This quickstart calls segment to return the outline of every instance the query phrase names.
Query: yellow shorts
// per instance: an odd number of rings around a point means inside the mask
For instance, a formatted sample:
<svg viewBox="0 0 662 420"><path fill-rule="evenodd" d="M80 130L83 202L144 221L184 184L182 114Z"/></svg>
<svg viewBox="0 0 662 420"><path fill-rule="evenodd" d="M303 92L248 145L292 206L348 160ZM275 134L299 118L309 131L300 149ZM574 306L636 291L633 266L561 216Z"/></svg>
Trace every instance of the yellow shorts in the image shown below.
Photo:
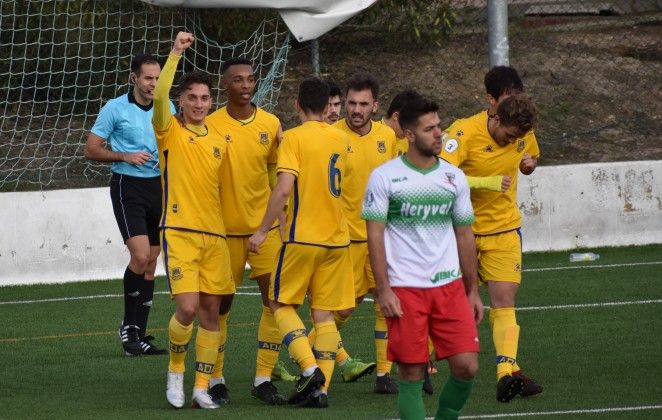
<svg viewBox="0 0 662 420"><path fill-rule="evenodd" d="M498 234L482 236L476 235L476 245L478 256L478 273L482 282L489 281L503 281L521 283L521 269L522 263L521 240L519 229Z"/></svg>
<svg viewBox="0 0 662 420"><path fill-rule="evenodd" d="M272 272L278 252L282 243L278 227L270 230L264 243L261 245L259 253L248 252L248 242L249 236L229 236L226 240L230 257L230 264L232 273L236 287L240 286L243 282L246 261L250 265L251 269L250 279L252 279Z"/></svg>
<svg viewBox="0 0 662 420"><path fill-rule="evenodd" d="M375 288L375 281L368 254L368 247L367 242L351 242L349 247L353 270L354 278L354 286L355 296L358 298L363 296Z"/></svg>
<svg viewBox="0 0 662 420"><path fill-rule="evenodd" d="M354 308L355 302L349 247L331 248L320 246L289 243L284 243L278 255L276 267L271 277L269 293L270 299L283 304L296 305L303 303L306 292L310 292L310 308L333 311Z"/></svg>
<svg viewBox="0 0 662 420"><path fill-rule="evenodd" d="M171 295L175 295L188 292L200 292L216 295L234 294L235 288L230 269L229 256L225 238L219 236L203 233L164 228L161 232L161 243L166 275Z"/></svg>

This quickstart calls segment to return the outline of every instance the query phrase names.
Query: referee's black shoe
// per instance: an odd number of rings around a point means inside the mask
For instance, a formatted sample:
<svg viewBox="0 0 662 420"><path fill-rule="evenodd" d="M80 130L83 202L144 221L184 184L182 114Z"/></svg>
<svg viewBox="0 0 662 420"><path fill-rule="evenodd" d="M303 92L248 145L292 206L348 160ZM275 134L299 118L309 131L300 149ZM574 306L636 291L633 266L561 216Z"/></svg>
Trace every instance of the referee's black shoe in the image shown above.
<svg viewBox="0 0 662 420"><path fill-rule="evenodd" d="M289 398L288 403L296 405L306 400L311 394L322 386L325 382L325 376L318 366L310 376L303 376L297 381L295 391Z"/></svg>
<svg viewBox="0 0 662 420"><path fill-rule="evenodd" d="M142 338L141 343L142 355L164 355L168 353L167 349L162 349L158 347L153 343L154 337L150 335Z"/></svg>
<svg viewBox="0 0 662 420"><path fill-rule="evenodd" d="M123 322L120 326L118 333L126 356L138 356L144 353L143 352L139 335L139 328L134 325L123 325Z"/></svg>

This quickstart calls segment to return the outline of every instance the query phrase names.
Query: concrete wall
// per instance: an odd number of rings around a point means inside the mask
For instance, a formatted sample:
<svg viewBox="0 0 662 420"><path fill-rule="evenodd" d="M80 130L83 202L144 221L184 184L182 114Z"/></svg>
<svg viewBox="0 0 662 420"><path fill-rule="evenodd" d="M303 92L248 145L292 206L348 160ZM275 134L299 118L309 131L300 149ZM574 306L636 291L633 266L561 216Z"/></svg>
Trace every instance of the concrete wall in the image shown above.
<svg viewBox="0 0 662 420"><path fill-rule="evenodd" d="M520 176L518 195L523 218L524 251L562 250L583 247L633 245L662 243L662 161L611 163L540 167L530 177ZM90 279L121 278L129 258L112 213L108 188L36 192L0 193L0 285L61 282ZM157 273L164 273L161 264Z"/></svg>

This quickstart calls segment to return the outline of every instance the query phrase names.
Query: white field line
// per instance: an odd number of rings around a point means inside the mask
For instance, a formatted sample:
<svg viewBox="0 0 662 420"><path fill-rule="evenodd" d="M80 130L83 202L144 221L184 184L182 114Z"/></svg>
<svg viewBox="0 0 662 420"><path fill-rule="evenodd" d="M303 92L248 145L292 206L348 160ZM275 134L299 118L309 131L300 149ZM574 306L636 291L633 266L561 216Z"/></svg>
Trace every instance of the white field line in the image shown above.
<svg viewBox="0 0 662 420"><path fill-rule="evenodd" d="M624 263L614 264L609 264L587 265L564 266L556 267L546 267L527 269L523 269L522 272L536 272L553 271L562 270L585 269L610 268L617 267L630 267L634 266L657 265L662 265L662 261L655 261L651 262Z"/></svg>
<svg viewBox="0 0 662 420"><path fill-rule="evenodd" d="M661 303L661 300L647 300L643 301L610 302L570 305L555 305L517 308L517 310L542 310L610 306L615 306L639 304ZM590 265L565 266L557 267L546 267L530 269L524 269L523 272L537 272L563 270L623 267L650 265L662 265L662 261L655 261L651 262L628 263L616 264ZM121 297L124 295L116 294L106 294L104 295L95 295L71 297L53 298L29 300L17 301L0 301L0 305L25 304L55 302L81 300L111 298ZM237 295L259 296L260 293L243 292L237 291ZM242 286L237 289L240 290L257 289L257 286ZM155 292L155 294L167 295L170 292ZM365 301L374 301L366 297Z"/></svg>
<svg viewBox="0 0 662 420"><path fill-rule="evenodd" d="M609 408L584 409L557 411L527 412L517 413L506 413L492 414L472 415L460 416L459 419L482 419L516 417L547 416L552 416L576 414L590 414L609 413L635 411L652 410L658 410L662 409L662 405L650 405L646 406L619 407ZM433 419L432 417L428 417L427 419Z"/></svg>

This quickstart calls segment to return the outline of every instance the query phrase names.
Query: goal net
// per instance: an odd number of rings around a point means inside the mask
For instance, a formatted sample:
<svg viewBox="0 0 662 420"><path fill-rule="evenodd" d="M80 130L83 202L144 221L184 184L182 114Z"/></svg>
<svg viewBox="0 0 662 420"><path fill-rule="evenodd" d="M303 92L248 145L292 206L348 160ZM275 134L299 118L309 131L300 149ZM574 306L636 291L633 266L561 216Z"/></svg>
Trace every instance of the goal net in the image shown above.
<svg viewBox="0 0 662 420"><path fill-rule="evenodd" d="M221 63L229 57L240 56L251 59L259 82L254 101L261 107L271 111L276 104L285 69L289 45L289 31L278 19L264 19L250 36L234 44L222 44L204 32L201 18L210 10L157 8L137 1L24 1L0 0L0 94L0 191L30 190L83 187L105 185L109 176L109 165L86 161L83 157L83 145L100 109L107 101L128 91L131 57L142 51L156 55L164 62L176 33L181 30L192 32L197 39L191 51L187 52L183 66L186 72L197 68L218 76ZM214 108L223 104L221 92L216 90Z"/></svg>

